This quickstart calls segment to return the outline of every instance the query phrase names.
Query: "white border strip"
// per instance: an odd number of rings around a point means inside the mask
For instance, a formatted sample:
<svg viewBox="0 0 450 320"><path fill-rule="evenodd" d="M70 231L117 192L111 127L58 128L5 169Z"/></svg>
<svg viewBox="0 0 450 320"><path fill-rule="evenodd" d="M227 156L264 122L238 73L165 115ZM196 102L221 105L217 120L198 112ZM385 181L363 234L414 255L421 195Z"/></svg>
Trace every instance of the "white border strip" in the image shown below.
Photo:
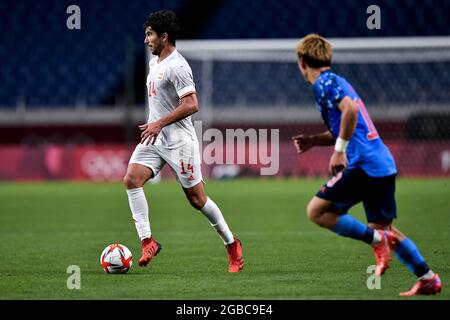
<svg viewBox="0 0 450 320"><path fill-rule="evenodd" d="M139 123L145 120L145 108L140 106L129 109L125 108L107 109L109 108L80 110L72 109L48 109L15 111L11 110L0 110L0 125L20 126L27 125L116 125ZM308 123L313 122L322 123L320 115L313 104L298 106L280 106L275 108L265 107L238 107L232 106L212 109L211 117L214 123L228 124L243 123L251 124L256 123ZM418 113L437 114L449 114L450 110L447 105L429 105L425 106L406 105L389 107L381 106L370 106L369 111L374 120L405 120L410 116ZM200 114L194 114L193 120L202 120Z"/></svg>
<svg viewBox="0 0 450 320"><path fill-rule="evenodd" d="M177 48L187 53L190 52L209 51L214 52L260 50L273 51L294 51L298 43L299 39L232 39L228 40L177 40ZM434 37L395 37L373 38L332 38L328 39L332 45L334 50L388 49L392 49L431 48L450 48L450 36L438 36Z"/></svg>

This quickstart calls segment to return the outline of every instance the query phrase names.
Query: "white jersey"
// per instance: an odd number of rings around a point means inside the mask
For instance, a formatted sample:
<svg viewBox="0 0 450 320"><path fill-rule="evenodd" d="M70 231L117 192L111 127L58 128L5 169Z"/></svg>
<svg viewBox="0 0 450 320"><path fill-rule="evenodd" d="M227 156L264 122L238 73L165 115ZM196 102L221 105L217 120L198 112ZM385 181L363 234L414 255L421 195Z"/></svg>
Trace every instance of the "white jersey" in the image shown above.
<svg viewBox="0 0 450 320"><path fill-rule="evenodd" d="M149 63L149 73L147 77L147 83L149 107L149 115L148 122L155 122L175 110L180 103L180 98L190 93L195 92L195 85L193 80L192 71L189 65L183 56L175 49L171 54L158 64L158 57L153 57ZM154 143L154 146L169 149L177 148L190 141L198 142L194 127L190 116L163 128Z"/></svg>

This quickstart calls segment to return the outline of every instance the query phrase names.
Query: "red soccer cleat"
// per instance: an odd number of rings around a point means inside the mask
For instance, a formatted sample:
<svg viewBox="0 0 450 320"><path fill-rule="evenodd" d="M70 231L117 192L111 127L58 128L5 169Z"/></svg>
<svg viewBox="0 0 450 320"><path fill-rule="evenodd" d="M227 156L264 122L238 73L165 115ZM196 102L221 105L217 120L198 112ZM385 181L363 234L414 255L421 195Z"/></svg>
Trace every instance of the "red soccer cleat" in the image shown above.
<svg viewBox="0 0 450 320"><path fill-rule="evenodd" d="M153 239L153 237L142 240L142 256L139 261L139 266L143 267L148 265L154 256L156 256L162 248L160 244Z"/></svg>
<svg viewBox="0 0 450 320"><path fill-rule="evenodd" d="M440 293L442 288L442 284L438 274L436 274L430 279L426 279L417 281L412 288L408 291L400 293L400 296L405 296L426 295L433 295L438 294Z"/></svg>
<svg viewBox="0 0 450 320"><path fill-rule="evenodd" d="M243 268L244 264L244 259L242 253L242 247L241 243L239 239L235 238L235 240L233 243L226 245L227 252L228 254L228 258L229 264L228 271L232 273L240 272Z"/></svg>
<svg viewBox="0 0 450 320"><path fill-rule="evenodd" d="M393 249L395 236L393 232L388 230L378 230L382 236L381 241L373 246L373 249L376 260L376 264L377 264L375 272L375 276L380 276L384 274L387 269L389 268L389 264L391 260L391 253Z"/></svg>

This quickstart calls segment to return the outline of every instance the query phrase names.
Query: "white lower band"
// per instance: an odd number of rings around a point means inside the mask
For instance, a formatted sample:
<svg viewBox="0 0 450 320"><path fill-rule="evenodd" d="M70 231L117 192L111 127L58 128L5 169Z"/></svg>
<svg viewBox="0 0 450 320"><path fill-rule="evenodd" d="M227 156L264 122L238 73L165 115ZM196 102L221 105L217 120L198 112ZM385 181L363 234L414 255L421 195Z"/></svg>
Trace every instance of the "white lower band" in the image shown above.
<svg viewBox="0 0 450 320"><path fill-rule="evenodd" d="M342 139L339 137L338 137L335 144L335 151L340 152L345 152L348 145L349 141Z"/></svg>

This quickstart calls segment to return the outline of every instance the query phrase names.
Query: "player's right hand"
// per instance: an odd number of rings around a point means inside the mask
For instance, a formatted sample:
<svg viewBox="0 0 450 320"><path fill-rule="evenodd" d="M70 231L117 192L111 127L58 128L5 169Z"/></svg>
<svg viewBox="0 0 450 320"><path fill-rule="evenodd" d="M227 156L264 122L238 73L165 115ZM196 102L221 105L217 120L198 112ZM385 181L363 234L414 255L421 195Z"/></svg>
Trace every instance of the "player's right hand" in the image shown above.
<svg viewBox="0 0 450 320"><path fill-rule="evenodd" d="M162 128L162 127L157 120L156 122L143 124L144 125L139 125L140 130L142 131L141 136L141 144L146 144L147 146L150 142L152 145L155 141L159 133L161 132Z"/></svg>
<svg viewBox="0 0 450 320"><path fill-rule="evenodd" d="M329 166L329 172L332 176L336 176L339 172L344 171L347 167L347 160L346 153L344 152L340 152L334 151L330 159Z"/></svg>
<svg viewBox="0 0 450 320"><path fill-rule="evenodd" d="M298 154L304 153L305 152L312 148L314 145L312 136L300 134L300 135L293 136L291 139L292 139L295 146Z"/></svg>

